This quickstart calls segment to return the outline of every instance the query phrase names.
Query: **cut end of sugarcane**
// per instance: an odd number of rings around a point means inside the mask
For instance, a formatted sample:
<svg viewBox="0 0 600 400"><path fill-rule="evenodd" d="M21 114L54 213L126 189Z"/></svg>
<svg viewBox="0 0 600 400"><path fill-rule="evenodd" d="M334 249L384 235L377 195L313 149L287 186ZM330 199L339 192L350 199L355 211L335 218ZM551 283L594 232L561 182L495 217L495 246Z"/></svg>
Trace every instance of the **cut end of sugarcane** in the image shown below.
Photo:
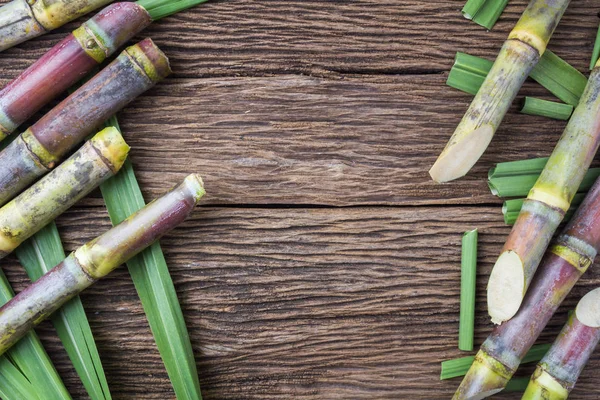
<svg viewBox="0 0 600 400"><path fill-rule="evenodd" d="M494 130L491 125L484 125L467 134L461 136L459 141L451 142L438 158L435 163L429 171L429 173L433 180L439 183L451 181L459 178L467 174L472 167L476 163L487 148L494 134Z"/></svg>
<svg viewBox="0 0 600 400"><path fill-rule="evenodd" d="M596 328L600 327L600 288L596 288L598 289L593 290L584 296L579 302L575 310L577 319L583 324L589 327Z"/></svg>
<svg viewBox="0 0 600 400"><path fill-rule="evenodd" d="M517 312L521 304L524 295L525 287L525 277L523 264L518 254L513 251L505 251L499 257L492 271L488 284L487 290L488 312L494 324L500 324L512 318Z"/></svg>
<svg viewBox="0 0 600 400"><path fill-rule="evenodd" d="M189 191L192 193L196 203L198 203L200 199L204 196L206 192L205 190L203 181L200 175L196 174L189 174L184 181L184 183Z"/></svg>
<svg viewBox="0 0 600 400"><path fill-rule="evenodd" d="M113 127L107 127L98 133L90 140L93 146L110 165L111 169L115 172L121 169L128 155L130 148L128 144L124 140L119 130Z"/></svg>

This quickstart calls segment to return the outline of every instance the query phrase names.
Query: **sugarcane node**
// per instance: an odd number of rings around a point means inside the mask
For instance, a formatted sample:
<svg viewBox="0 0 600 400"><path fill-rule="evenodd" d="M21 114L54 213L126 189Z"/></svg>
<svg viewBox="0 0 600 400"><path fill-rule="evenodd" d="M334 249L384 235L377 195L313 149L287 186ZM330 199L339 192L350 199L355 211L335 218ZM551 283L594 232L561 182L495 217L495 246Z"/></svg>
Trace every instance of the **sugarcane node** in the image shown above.
<svg viewBox="0 0 600 400"><path fill-rule="evenodd" d="M137 44L126 49L126 53L130 58L153 82L157 82L163 79L172 73L169 61L165 54L158 48L150 38L146 38Z"/></svg>
<svg viewBox="0 0 600 400"><path fill-rule="evenodd" d="M47 30L53 30L85 14L110 2L112 0L36 0L31 5L31 9L36 20L40 24Z"/></svg>

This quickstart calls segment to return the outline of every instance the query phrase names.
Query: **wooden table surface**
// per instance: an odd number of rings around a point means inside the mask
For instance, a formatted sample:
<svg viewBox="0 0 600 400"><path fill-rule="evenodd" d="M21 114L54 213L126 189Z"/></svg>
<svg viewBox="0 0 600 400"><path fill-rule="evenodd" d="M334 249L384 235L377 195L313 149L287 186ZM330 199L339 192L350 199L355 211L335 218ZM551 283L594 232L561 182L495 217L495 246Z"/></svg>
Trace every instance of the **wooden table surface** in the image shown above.
<svg viewBox="0 0 600 400"><path fill-rule="evenodd" d="M433 184L427 173L467 107L472 97L444 85L457 50L493 59L527 1L512 0L492 33L461 17L462 0L419 1L414 0L227 0L211 2L157 23L145 31L170 57L174 74L118 114L146 200L154 198L192 171L203 174L208 194L196 214L162 241L191 335L205 399L448 399L460 380L439 381L440 361L469 354L457 350L461 235L465 230L479 228L480 242L475 345L479 345L492 329L485 307L485 286L492 266L510 229L502 221L501 201L490 194L486 182L487 170L496 162L549 155L566 123L519 114L512 108L485 155L466 178L444 185ZM128 273L123 267L82 294L114 399L168 399L175 398ZM573 1L548 47L586 74L599 20L596 0ZM109 219L97 192L57 220L68 251L109 228ZM0 84L5 84L77 25L70 24L56 32L0 54ZM50 324L44 322L38 330L74 398L87 397ZM574 289L539 341L553 341L569 310L583 294L600 284L600 271L593 267ZM597 352L582 375L571 399L598 399L600 356ZM14 257L2 264L18 291L28 282ZM536 84L528 82L520 92L553 99ZM503 394L498 399L520 398L514 394Z"/></svg>

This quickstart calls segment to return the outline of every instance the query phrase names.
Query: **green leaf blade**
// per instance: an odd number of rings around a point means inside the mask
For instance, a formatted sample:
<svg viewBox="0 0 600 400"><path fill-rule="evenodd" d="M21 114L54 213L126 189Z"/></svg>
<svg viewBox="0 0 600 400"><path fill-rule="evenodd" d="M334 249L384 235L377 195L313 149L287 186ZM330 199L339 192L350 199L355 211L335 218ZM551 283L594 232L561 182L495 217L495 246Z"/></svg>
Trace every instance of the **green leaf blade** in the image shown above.
<svg viewBox="0 0 600 400"><path fill-rule="evenodd" d="M127 262L127 266L139 296L160 353L178 399L201 400L201 392L195 360L188 331L169 270L159 243L156 243ZM145 203L131 163L128 158L119 173L100 186L112 223L117 224L144 206ZM119 129L118 122L113 117L109 123Z"/></svg>
<svg viewBox="0 0 600 400"><path fill-rule="evenodd" d="M458 346L461 351L473 351L475 306L476 282L477 250L477 244L478 234L477 229L464 233L462 240L461 269L460 317L459 320L459 341Z"/></svg>
<svg viewBox="0 0 600 400"><path fill-rule="evenodd" d="M527 96L525 99L523 106L520 112L524 114L540 116L561 120L568 120L572 115L574 108L572 105L544 100Z"/></svg>
<svg viewBox="0 0 600 400"><path fill-rule="evenodd" d="M96 400L110 400L111 396L106 378L89 323L79 296L77 296L68 302L51 316L52 322L74 367L91 399ZM65 258L65 254L56 225L52 222L16 249L16 254L31 280L35 281Z"/></svg>
<svg viewBox="0 0 600 400"><path fill-rule="evenodd" d="M489 30L491 30L504 10L509 0L468 0L462 10L462 13L465 18L471 20L481 26Z"/></svg>

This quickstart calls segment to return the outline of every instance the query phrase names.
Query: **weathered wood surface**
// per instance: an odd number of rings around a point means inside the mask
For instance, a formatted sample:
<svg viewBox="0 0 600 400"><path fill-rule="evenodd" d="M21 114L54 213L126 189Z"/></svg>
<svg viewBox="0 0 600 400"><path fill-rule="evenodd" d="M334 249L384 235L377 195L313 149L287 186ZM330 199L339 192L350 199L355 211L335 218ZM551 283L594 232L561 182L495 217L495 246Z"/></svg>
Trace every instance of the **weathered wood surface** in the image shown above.
<svg viewBox="0 0 600 400"><path fill-rule="evenodd" d="M512 1L494 30L489 33L459 16L463 1L405 1L223 0L209 3L151 26L143 35L152 37L169 55L175 74L119 114L146 199L151 199L191 171L201 172L209 191L202 210L162 242L191 332L205 399L447 399L459 381L438 381L439 362L465 354L457 351L460 239L463 231L478 227L481 241L476 343L480 344L491 328L486 316L484 289L488 274L509 230L502 223L499 200L490 195L485 181L488 168L495 162L548 155L565 123L510 112L490 148L468 178L442 186L432 184L427 173L472 98L443 85L457 50L492 59L527 2ZM87 291L83 296L115 399L173 399L170 385L127 272L123 268ZM586 70L599 20L597 1L573 1L549 47L582 71ZM68 250L108 229L108 219L97 196L84 201L58 221ZM53 33L0 54L0 86L13 77L78 24L73 23ZM38 330L75 399L86 396L49 323ZM540 340L550 342L563 323L565 312L588 290L600 285L599 273L593 268L582 280ZM594 355L571 399L598 398L600 355ZM19 290L27 283L12 257L2 265ZM527 83L521 92L552 99L534 83ZM507 394L496 398L513 399L519 396Z"/></svg>

